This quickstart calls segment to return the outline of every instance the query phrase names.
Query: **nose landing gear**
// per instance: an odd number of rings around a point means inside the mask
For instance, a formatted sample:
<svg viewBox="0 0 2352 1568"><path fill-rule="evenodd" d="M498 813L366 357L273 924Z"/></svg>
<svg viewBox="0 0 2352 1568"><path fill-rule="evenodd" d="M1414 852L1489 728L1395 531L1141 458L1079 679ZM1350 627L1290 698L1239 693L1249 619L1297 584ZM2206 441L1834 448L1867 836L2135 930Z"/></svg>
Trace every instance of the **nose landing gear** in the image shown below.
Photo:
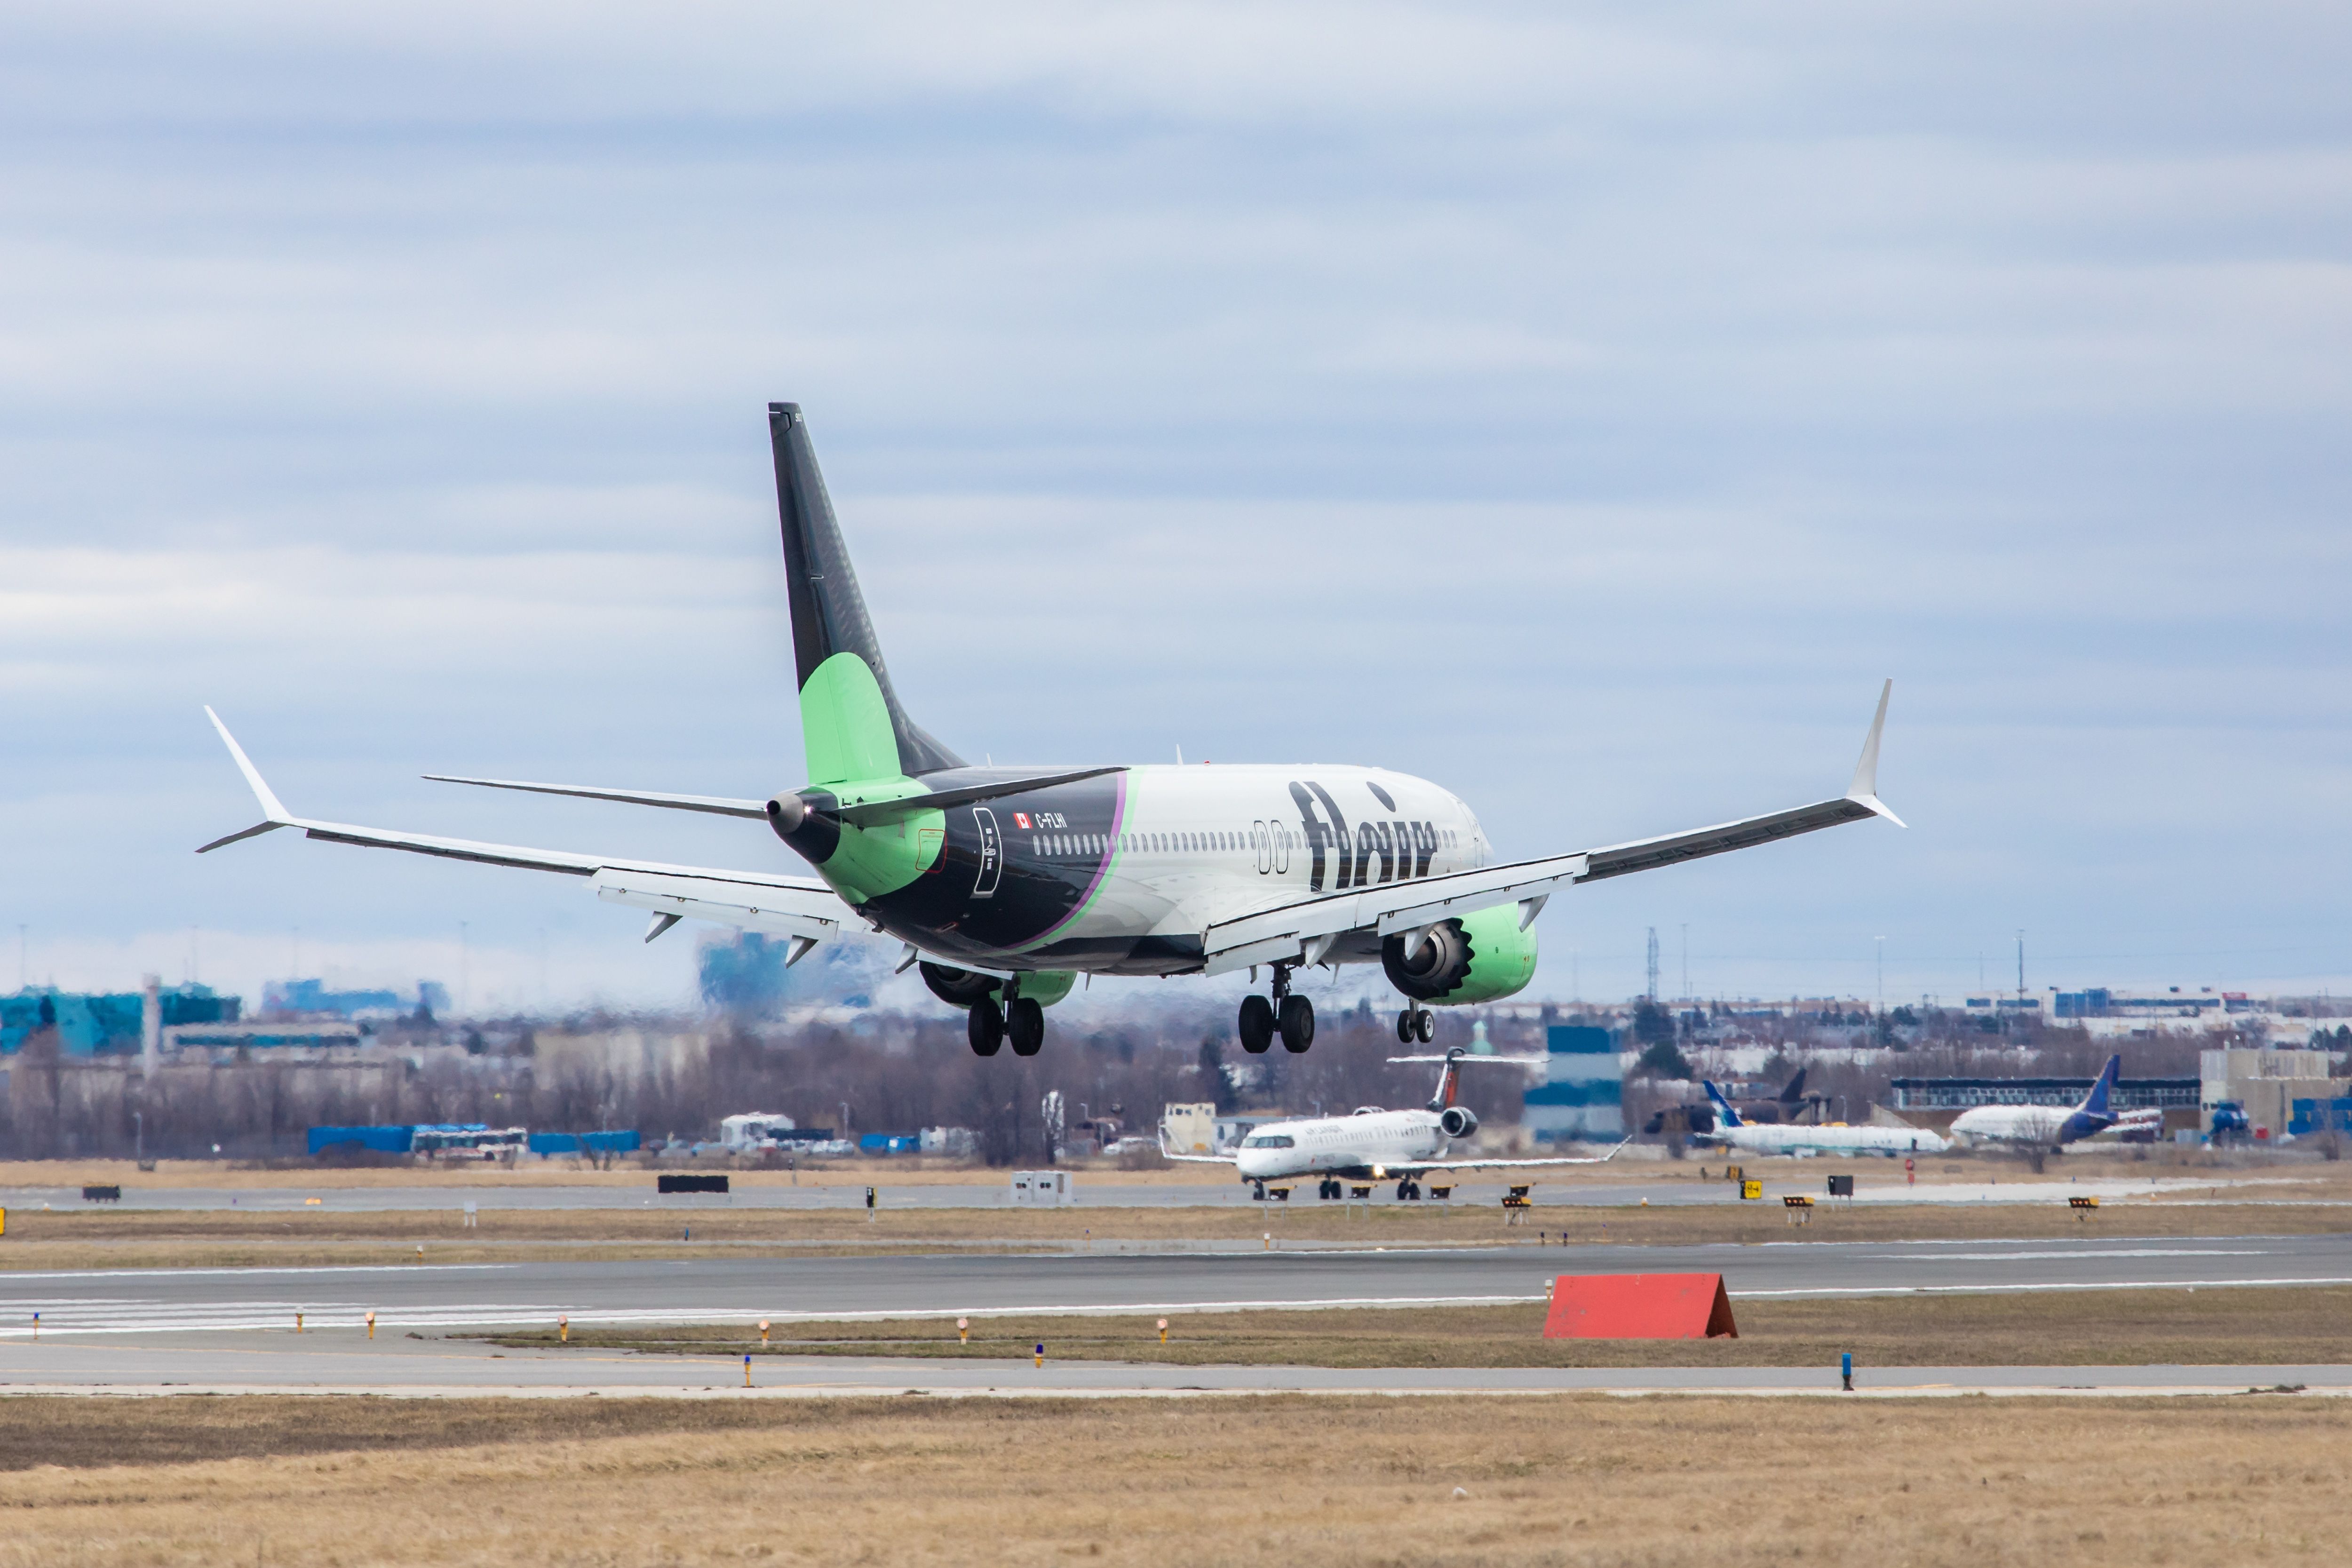
<svg viewBox="0 0 2352 1568"><path fill-rule="evenodd" d="M1275 964L1270 998L1254 994L1242 1001L1236 1030L1244 1049L1255 1055L1268 1050L1277 1032L1286 1051L1297 1055L1310 1048L1317 1026L1312 1004L1307 997L1290 994L1291 964Z"/></svg>
<svg viewBox="0 0 2352 1568"><path fill-rule="evenodd" d="M1397 1036L1400 1043L1409 1045L1415 1043L1427 1044L1433 1042L1434 1031L1433 1014L1428 1009L1409 1005L1398 1015Z"/></svg>

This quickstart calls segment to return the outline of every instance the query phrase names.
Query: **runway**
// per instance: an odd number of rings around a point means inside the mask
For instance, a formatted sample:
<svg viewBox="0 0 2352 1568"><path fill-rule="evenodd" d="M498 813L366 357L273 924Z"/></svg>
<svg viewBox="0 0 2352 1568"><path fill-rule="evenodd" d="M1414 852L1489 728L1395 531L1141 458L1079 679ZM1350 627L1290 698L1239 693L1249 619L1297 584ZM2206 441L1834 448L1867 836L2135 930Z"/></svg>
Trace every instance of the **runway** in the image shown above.
<svg viewBox="0 0 2352 1568"><path fill-rule="evenodd" d="M32 1338L72 1336L290 1329L298 1310L309 1328L357 1328L373 1310L382 1332L549 1324L560 1313L581 1324L1053 1311L1139 1312L1535 1300L1559 1273L1722 1272L1735 1296L1847 1295L1920 1291L2028 1291L2102 1288L2352 1283L2352 1235L2211 1239L1851 1243L1809 1241L1664 1247L1599 1246L1150 1254L1086 1251L1013 1255L890 1255L772 1259L554 1261L455 1266L0 1272L0 1342Z"/></svg>
<svg viewBox="0 0 2352 1568"><path fill-rule="evenodd" d="M0 1344L0 1390L9 1394L116 1395L293 1394L411 1397L584 1397L801 1398L831 1396L1168 1397L1277 1393L1338 1395L1553 1394L1573 1393L1844 1396L1836 1367L1343 1369L1295 1366L1176 1366L1100 1361L969 1361L852 1357L756 1357L747 1388L740 1361L730 1355L688 1357L617 1352L499 1351L484 1343L363 1338L344 1330L302 1343L289 1335L163 1335L134 1343L80 1342ZM2239 1394L2274 1390L2352 1397L2352 1365L2249 1365L2179 1367L1991 1367L1855 1369L1858 1396Z"/></svg>

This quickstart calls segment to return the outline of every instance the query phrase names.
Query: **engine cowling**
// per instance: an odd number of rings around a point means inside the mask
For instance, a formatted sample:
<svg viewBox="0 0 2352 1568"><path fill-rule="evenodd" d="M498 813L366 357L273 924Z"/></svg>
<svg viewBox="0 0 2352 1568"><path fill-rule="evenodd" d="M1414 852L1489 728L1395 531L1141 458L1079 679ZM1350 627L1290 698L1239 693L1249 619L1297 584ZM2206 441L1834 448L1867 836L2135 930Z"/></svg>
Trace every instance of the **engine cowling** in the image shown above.
<svg viewBox="0 0 2352 1568"><path fill-rule="evenodd" d="M993 977L922 960L917 967L928 989L941 1001L951 1005L967 1009L995 994L1002 983Z"/></svg>
<svg viewBox="0 0 2352 1568"><path fill-rule="evenodd" d="M924 960L917 967L926 985L937 998L951 1005L968 1009L983 1000L1000 995L1004 983L994 976L970 972ZM1076 972L1039 971L1022 974L1020 994L1049 1007L1067 996L1076 981Z"/></svg>
<svg viewBox="0 0 2352 1568"><path fill-rule="evenodd" d="M1530 983L1536 963L1538 940L1532 929L1519 929L1520 909L1514 903L1433 925L1411 953L1406 952L1403 935L1390 936L1382 945L1382 966L1392 985L1412 1000L1455 1005L1489 1001L1514 994Z"/></svg>
<svg viewBox="0 0 2352 1568"><path fill-rule="evenodd" d="M1441 1130L1448 1139L1456 1140L1466 1138L1475 1133L1479 1125L1477 1118L1467 1107L1456 1105L1445 1109L1441 1114L1439 1122Z"/></svg>

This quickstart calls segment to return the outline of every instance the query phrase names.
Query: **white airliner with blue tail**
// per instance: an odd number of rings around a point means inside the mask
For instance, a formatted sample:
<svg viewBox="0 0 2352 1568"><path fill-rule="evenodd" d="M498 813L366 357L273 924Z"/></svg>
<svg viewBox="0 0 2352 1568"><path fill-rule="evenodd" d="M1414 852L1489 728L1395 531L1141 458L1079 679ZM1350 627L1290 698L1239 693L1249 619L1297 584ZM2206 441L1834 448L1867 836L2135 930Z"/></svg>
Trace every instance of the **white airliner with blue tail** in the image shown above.
<svg viewBox="0 0 2352 1568"><path fill-rule="evenodd" d="M1712 1132L1693 1135L1695 1141L1714 1143L1746 1153L1759 1155L1879 1155L1893 1158L1916 1153L1939 1153L1950 1147L1945 1138L1923 1129L1880 1126L1757 1124L1745 1121L1714 1082L1704 1080L1704 1088L1716 1110L1718 1123Z"/></svg>

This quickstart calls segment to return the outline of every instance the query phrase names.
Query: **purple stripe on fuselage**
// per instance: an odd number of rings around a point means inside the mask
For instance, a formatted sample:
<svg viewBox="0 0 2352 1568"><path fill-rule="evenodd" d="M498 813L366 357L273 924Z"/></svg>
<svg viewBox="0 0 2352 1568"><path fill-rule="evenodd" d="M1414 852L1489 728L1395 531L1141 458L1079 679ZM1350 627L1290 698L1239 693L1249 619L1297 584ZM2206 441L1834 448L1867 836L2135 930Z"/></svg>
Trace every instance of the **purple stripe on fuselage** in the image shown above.
<svg viewBox="0 0 2352 1568"><path fill-rule="evenodd" d="M1026 952L1050 943L1086 912L1108 875L1118 853L1118 847L1123 826L1128 774L1123 771L1112 776L1116 790L1113 817L1106 849L1091 879L1068 915L1017 951Z"/></svg>

